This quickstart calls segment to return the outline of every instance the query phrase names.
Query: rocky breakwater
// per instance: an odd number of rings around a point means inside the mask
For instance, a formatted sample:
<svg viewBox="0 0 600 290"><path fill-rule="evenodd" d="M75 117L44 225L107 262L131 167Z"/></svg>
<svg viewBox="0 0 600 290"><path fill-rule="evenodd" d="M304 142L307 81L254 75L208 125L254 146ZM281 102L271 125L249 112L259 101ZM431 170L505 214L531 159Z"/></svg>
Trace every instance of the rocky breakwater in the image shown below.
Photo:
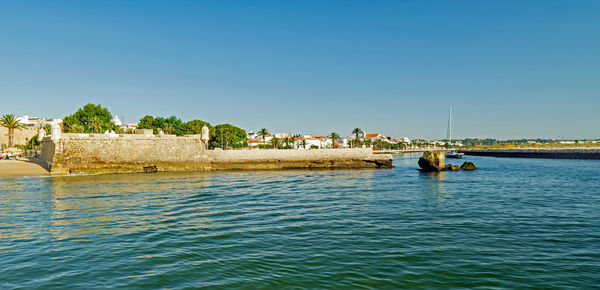
<svg viewBox="0 0 600 290"><path fill-rule="evenodd" d="M462 152L466 155L477 156L501 157L526 158L536 158L559 159L591 159L600 160L600 148L516 148L514 149L464 149L459 151Z"/></svg>
<svg viewBox="0 0 600 290"><path fill-rule="evenodd" d="M465 161L462 166L458 167L457 165L449 164L445 164L445 153L440 151L428 151L423 153L422 157L420 157L417 164L421 167L421 171L426 172L452 171L465 170L473 170L478 168L470 161Z"/></svg>

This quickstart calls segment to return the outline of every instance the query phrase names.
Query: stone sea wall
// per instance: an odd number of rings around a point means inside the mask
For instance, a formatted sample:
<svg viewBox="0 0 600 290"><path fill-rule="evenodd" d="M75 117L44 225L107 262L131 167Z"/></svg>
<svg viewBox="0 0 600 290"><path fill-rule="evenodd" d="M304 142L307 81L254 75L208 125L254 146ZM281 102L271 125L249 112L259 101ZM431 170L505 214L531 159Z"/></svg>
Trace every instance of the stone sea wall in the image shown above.
<svg viewBox="0 0 600 290"><path fill-rule="evenodd" d="M199 136L177 137L173 135L141 135L131 134L119 135L97 134L63 134L59 140L51 140L49 136L44 138L41 157L51 163L50 170L52 174L87 173L138 172L142 172L149 167L154 167L162 171L185 171L206 170L209 166L205 148ZM48 141L55 146L47 146Z"/></svg>
<svg viewBox="0 0 600 290"><path fill-rule="evenodd" d="M72 134L63 134L59 139L43 138L41 158L46 161L52 174L116 173L158 171L185 171L230 170L286 169L299 168L386 168L392 166L392 155L374 155L371 149L333 149L309 150L208 150L199 135L177 137L173 135L146 135Z"/></svg>
<svg viewBox="0 0 600 290"><path fill-rule="evenodd" d="M392 167L392 155L374 155L371 148L355 148L353 149L333 149L289 150L291 149L275 150L270 149L264 150L231 150L223 151L211 150L208 155L211 163L211 170L217 170L246 169L252 170L257 169L287 169L310 168L387 168Z"/></svg>
<svg viewBox="0 0 600 290"><path fill-rule="evenodd" d="M461 150L465 155L478 156L503 157L532 158L564 159L600 159L600 148L576 148L571 149L483 149Z"/></svg>

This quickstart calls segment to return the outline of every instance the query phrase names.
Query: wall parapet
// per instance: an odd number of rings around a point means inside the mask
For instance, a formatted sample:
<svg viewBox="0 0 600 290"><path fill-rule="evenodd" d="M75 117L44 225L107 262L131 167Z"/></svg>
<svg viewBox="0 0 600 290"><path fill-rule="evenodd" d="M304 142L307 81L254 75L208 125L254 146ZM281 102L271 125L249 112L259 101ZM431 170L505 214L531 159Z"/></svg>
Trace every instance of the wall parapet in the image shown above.
<svg viewBox="0 0 600 290"><path fill-rule="evenodd" d="M151 134L147 135L137 134L108 134L86 133L63 133L60 139L63 140L92 139L134 139L138 140L155 139L188 139L201 140L201 135L186 135L182 136L170 135L155 135ZM49 137L48 135L44 138Z"/></svg>

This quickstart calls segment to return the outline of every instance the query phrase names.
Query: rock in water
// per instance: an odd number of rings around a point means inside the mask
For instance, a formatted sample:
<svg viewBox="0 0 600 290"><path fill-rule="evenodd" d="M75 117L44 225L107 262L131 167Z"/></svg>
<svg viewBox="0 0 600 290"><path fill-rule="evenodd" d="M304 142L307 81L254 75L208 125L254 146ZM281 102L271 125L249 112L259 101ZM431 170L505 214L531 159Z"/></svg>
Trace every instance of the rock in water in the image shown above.
<svg viewBox="0 0 600 290"><path fill-rule="evenodd" d="M478 168L473 164L473 163L469 161L465 161L461 166L460 169L465 170L474 170Z"/></svg>
<svg viewBox="0 0 600 290"><path fill-rule="evenodd" d="M456 165L451 164L447 164L447 166L446 164L443 170L446 171L458 171L460 170L458 166Z"/></svg>
<svg viewBox="0 0 600 290"><path fill-rule="evenodd" d="M418 165L423 169L421 170L427 172L436 171L442 171L445 166L445 156L443 152L439 151L428 151L423 153L423 156L418 159Z"/></svg>

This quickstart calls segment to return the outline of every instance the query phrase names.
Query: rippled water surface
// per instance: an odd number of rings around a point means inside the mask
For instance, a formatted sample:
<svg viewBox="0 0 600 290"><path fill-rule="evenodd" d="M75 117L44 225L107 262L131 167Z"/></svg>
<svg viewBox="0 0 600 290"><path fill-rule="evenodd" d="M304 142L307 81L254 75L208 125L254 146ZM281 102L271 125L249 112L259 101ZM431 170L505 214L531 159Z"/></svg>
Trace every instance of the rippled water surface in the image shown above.
<svg viewBox="0 0 600 290"><path fill-rule="evenodd" d="M443 174L424 174L416 170L417 155L396 157L394 170L313 171L279 171L113 175L0 179L0 288L26 287L81 288L130 287L134 288L157 287L178 288L211 286L252 288L263 287L354 288L421 287L581 288L600 286L600 162L577 160L506 159L468 157L481 169L471 172L450 172Z"/></svg>

